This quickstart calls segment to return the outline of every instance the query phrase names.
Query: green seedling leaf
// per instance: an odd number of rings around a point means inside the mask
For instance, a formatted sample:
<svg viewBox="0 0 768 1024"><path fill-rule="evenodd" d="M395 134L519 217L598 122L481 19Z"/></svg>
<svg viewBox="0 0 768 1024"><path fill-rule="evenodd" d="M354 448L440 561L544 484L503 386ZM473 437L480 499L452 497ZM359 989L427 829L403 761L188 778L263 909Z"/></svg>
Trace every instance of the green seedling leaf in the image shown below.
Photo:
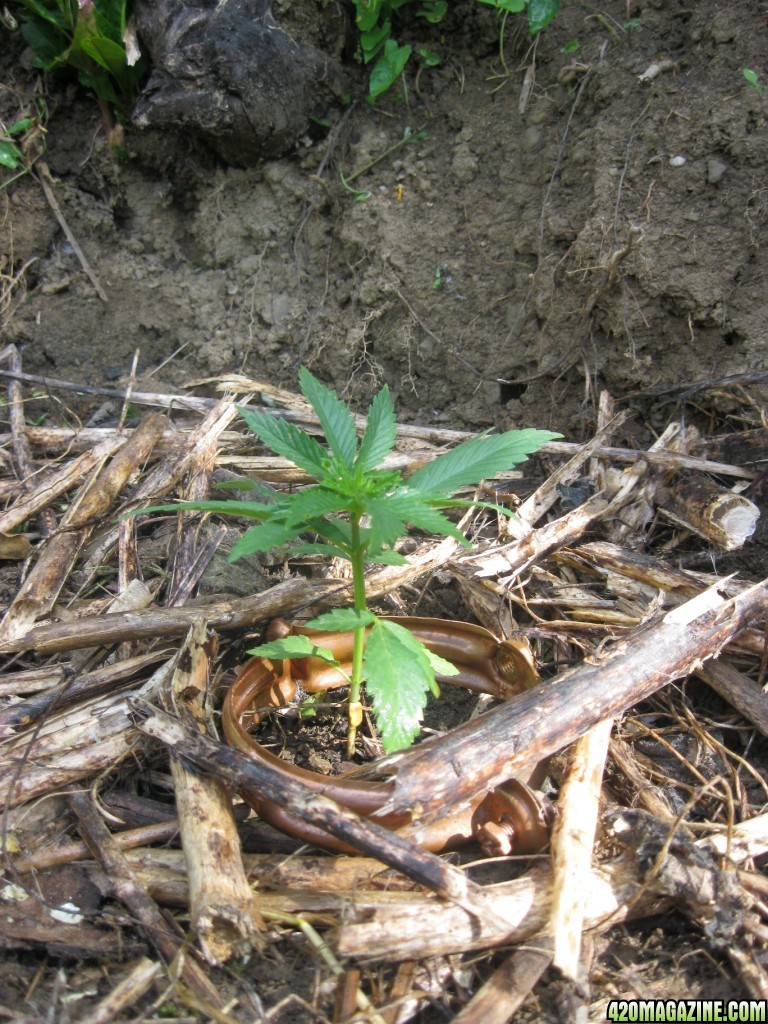
<svg viewBox="0 0 768 1024"><path fill-rule="evenodd" d="M388 548L377 550L372 548L366 555L366 561L372 564L394 566L403 566L408 564L407 560L403 555L396 551Z"/></svg>
<svg viewBox="0 0 768 1024"><path fill-rule="evenodd" d="M752 89L760 95L761 95L767 90L759 84L759 77L754 70L745 68L742 73L744 78L750 87Z"/></svg>
<svg viewBox="0 0 768 1024"><path fill-rule="evenodd" d="M425 648L416 638L401 626L379 619L368 636L364 659L366 689L373 701L377 724L385 751L389 753L410 745L419 731L428 694L435 684L434 673Z"/></svg>
<svg viewBox="0 0 768 1024"><path fill-rule="evenodd" d="M382 5L381 0L355 0L356 16L356 23L360 32L368 32L378 21L380 16Z"/></svg>
<svg viewBox="0 0 768 1024"><path fill-rule="evenodd" d="M306 367L301 367L299 375L301 390L310 403L320 422L329 445L334 454L346 467L351 468L354 462L357 449L357 437L354 419L346 405L339 399L335 391L330 390L314 377Z"/></svg>
<svg viewBox="0 0 768 1024"><path fill-rule="evenodd" d="M360 39L360 43L364 62L369 63L380 51L389 37L391 32L391 23L387 21L380 25L375 25L369 31L361 32Z"/></svg>
<svg viewBox="0 0 768 1024"><path fill-rule="evenodd" d="M21 161L22 155L19 149L11 141L0 140L0 165L9 169L15 170Z"/></svg>
<svg viewBox="0 0 768 1024"><path fill-rule="evenodd" d="M480 2L485 3L500 10L507 11L511 13L518 13L524 10L528 0L480 0Z"/></svg>
<svg viewBox="0 0 768 1024"><path fill-rule="evenodd" d="M122 45L126 26L126 0L96 0L95 4L96 16L96 24L100 33L109 40Z"/></svg>
<svg viewBox="0 0 768 1024"><path fill-rule="evenodd" d="M233 562L242 557L252 554L269 551L295 540L301 531L285 527L280 523L267 522L263 525L252 527L246 531L233 548L228 557L228 562Z"/></svg>
<svg viewBox="0 0 768 1024"><path fill-rule="evenodd" d="M259 481L248 478L242 478L233 480L216 482L212 484L211 489L215 490L255 491L267 501L274 501L276 497L276 492Z"/></svg>
<svg viewBox="0 0 768 1024"><path fill-rule="evenodd" d="M436 52L425 48L419 48L418 53L425 67L438 67L441 63L441 58Z"/></svg>
<svg viewBox="0 0 768 1024"><path fill-rule="evenodd" d="M304 489L289 497L286 504L285 524L290 527L295 527L307 522L334 512L346 510L349 505L349 497L344 493L319 485Z"/></svg>
<svg viewBox="0 0 768 1024"><path fill-rule="evenodd" d="M580 50L580 44L578 40L574 39L569 41L561 48L560 53L567 55L572 55L578 53Z"/></svg>
<svg viewBox="0 0 768 1024"><path fill-rule="evenodd" d="M425 646L426 653L435 676L439 675L445 677L449 677L458 675L460 670L450 662L433 652ZM430 684L431 691L435 697L440 697L440 690L436 680Z"/></svg>
<svg viewBox="0 0 768 1024"><path fill-rule="evenodd" d="M376 98L390 88L403 71L412 51L411 45L399 46L396 41L390 38L386 41L383 52L372 69L369 84L369 102L375 102Z"/></svg>
<svg viewBox="0 0 768 1024"><path fill-rule="evenodd" d="M387 384L374 397L370 407L356 462L356 468L366 473L376 468L392 450L396 441L397 427L395 412Z"/></svg>
<svg viewBox="0 0 768 1024"><path fill-rule="evenodd" d="M240 413L253 433L260 437L265 444L278 454L289 459L312 476L322 480L327 474L327 452L309 435L284 419L267 415L256 410L240 409Z"/></svg>
<svg viewBox="0 0 768 1024"><path fill-rule="evenodd" d="M330 649L314 644L310 638L304 635L296 634L258 646L248 651L249 654L259 657L277 660L312 657L316 657L336 667L340 664Z"/></svg>
<svg viewBox="0 0 768 1024"><path fill-rule="evenodd" d="M259 521L273 517L275 506L253 502L224 499L220 501L210 500L195 502L182 502L172 503L131 510L125 514L129 516L135 516L158 512L169 512L174 513L190 511L205 511L259 520Z"/></svg>
<svg viewBox="0 0 768 1024"><path fill-rule="evenodd" d="M560 0L529 0L528 7L528 23L530 34L535 35L548 24L549 24L559 11L560 5Z"/></svg>
<svg viewBox="0 0 768 1024"><path fill-rule="evenodd" d="M32 125L32 119L29 117L24 117L13 123L7 130L7 135L12 137L26 131Z"/></svg>
<svg viewBox="0 0 768 1024"><path fill-rule="evenodd" d="M510 431L500 435L486 435L466 441L413 473L408 479L408 484L413 488L427 492L441 492L450 493L462 487L475 484L483 479L490 478L517 465L548 441L563 436L549 431L531 429L516 431Z"/></svg>
<svg viewBox="0 0 768 1024"><path fill-rule="evenodd" d="M388 495L380 499L374 499L367 502L366 509L371 518L371 542L373 546L378 547L383 545L390 546L407 533L407 522L428 532L452 537L465 546L469 545L467 539L444 514L425 501L424 496L417 491L405 491L399 494Z"/></svg>
<svg viewBox="0 0 768 1024"><path fill-rule="evenodd" d="M346 609L336 609L318 616L307 623L308 628L326 631L349 631L374 625L378 619L372 612L348 608Z"/></svg>
<svg viewBox="0 0 768 1024"><path fill-rule="evenodd" d="M439 23L443 18L447 10L447 0L429 0L417 11L417 15L432 24Z"/></svg>

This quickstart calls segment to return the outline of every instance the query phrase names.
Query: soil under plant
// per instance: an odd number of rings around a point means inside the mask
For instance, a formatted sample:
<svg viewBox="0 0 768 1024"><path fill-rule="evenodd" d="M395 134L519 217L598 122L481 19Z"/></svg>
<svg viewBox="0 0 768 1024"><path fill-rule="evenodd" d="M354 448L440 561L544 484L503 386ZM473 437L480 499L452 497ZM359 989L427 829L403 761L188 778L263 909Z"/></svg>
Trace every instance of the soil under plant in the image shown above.
<svg viewBox="0 0 768 1024"><path fill-rule="evenodd" d="M464 431L536 427L582 442L596 433L600 392L608 391L627 417L610 442L619 448L646 449L673 419L713 436L765 424L768 293L765 234L768 211L768 99L744 78L745 67L766 81L766 5L753 1L563 3L563 10L533 44L510 16L500 53L498 19L486 4L456 0L441 26L413 25L414 40L441 54L440 67L408 70L405 82L371 106L365 102L365 72L338 47L334 54L354 87L351 106L329 106L285 154L245 167L226 166L202 141L127 127L124 158L108 152L97 104L73 86L41 85L17 37L0 26L0 120L9 125L39 90L46 91L45 153L56 202L84 258L66 237L36 174L21 175L0 191L0 327L35 380L24 387L26 420L52 426L115 426L121 399L47 386L42 376L103 389L217 395L218 379L239 375L293 391L302 364L360 411L387 382L401 423ZM587 949L595 1006L612 998L743 997L743 988L724 958L714 957L692 925L672 911L598 936ZM331 996L300 940L288 932L264 957L214 975L218 987L241 998L233 1019L293 1021L333 1012ZM21 1019L44 1019L49 1003L73 1023L81 1019L61 991L96 992L110 968L93 959L52 961L32 948L9 953L0 967L0 1006ZM671 556L690 570L768 577L763 520L743 551L731 555L698 543ZM423 1021L450 1020L495 961L444 963L447 997L436 982L420 1012ZM437 571L428 590L404 588L392 610L460 618L465 608L452 577ZM204 583L209 592L247 593L254 579L221 559ZM554 982L525 1004L516 1020L560 1020ZM5 605L19 586L19 565L4 562L1 582ZM72 867L72 888L99 905L85 871ZM765 777L764 740L756 734L747 754ZM257 588L283 571L263 558L255 572ZM163 1012L196 1022L207 1017L171 1003ZM546 462L519 489L522 498L553 466ZM386 989L395 969L365 979ZM317 754L300 749L296 757L317 770ZM581 497L565 490L558 515ZM763 512L764 501L758 480L749 494ZM275 5L279 17L294 17L287 3ZM273 1018L262 1014L296 994ZM560 670L554 645L549 673ZM725 705L708 707L715 722ZM128 956L146 952L139 940Z"/></svg>

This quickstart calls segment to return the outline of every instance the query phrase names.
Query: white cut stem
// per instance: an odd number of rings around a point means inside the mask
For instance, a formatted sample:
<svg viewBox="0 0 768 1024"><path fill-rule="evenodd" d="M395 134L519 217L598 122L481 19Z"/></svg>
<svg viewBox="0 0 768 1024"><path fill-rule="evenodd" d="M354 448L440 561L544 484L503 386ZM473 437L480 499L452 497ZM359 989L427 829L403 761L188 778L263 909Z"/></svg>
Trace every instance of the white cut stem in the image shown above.
<svg viewBox="0 0 768 1024"><path fill-rule="evenodd" d="M572 760L566 780L560 794L560 817L553 834L554 881L551 926L554 943L553 963L568 977L578 980L582 933L584 926L587 894L591 884L593 847L599 811L601 784L613 720L605 718L574 744Z"/></svg>

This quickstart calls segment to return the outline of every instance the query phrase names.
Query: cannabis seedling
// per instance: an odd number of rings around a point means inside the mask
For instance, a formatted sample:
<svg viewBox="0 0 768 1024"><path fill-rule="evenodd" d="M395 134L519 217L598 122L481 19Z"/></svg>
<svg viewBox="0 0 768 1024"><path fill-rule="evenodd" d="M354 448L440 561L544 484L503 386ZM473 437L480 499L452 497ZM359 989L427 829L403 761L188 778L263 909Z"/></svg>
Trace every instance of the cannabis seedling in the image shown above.
<svg viewBox="0 0 768 1024"><path fill-rule="evenodd" d="M461 444L405 477L399 472L380 468L396 441L396 417L386 384L372 400L362 438L358 441L354 419L348 407L305 368L300 369L300 386L321 424L326 447L287 420L245 408L239 411L249 427L268 447L308 473L316 483L293 494L274 494L253 483L258 500L213 500L160 507L165 510L194 509L235 515L259 521L244 532L230 554L230 560L289 544L293 553L318 553L350 561L353 579L353 608L332 610L306 624L317 631L354 631L352 666L349 678L349 753L354 753L355 732L362 720L361 687L364 680L385 750L389 752L409 745L417 734L429 691L436 692L435 674L454 675L455 668L432 653L404 627L374 615L368 607L365 584L365 563L396 565L407 563L394 546L413 527L454 538L467 547L470 543L440 509L451 507L468 507L475 503L452 497L457 490L510 469L558 434L535 429L480 435ZM273 659L315 656L340 668L331 651L318 646L307 635L290 636L256 648L248 653Z"/></svg>

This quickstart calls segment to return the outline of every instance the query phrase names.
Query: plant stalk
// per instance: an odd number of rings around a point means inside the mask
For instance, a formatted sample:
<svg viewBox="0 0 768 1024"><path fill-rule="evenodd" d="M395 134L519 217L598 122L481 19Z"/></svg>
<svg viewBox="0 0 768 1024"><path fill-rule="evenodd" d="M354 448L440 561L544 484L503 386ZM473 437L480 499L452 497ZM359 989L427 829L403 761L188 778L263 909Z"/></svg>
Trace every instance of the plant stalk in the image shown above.
<svg viewBox="0 0 768 1024"><path fill-rule="evenodd" d="M366 626L354 629L352 666L348 705L349 723L347 739L347 753L350 758L355 754L356 731L362 720L362 705L360 699L360 693L363 675L363 658L365 643ZM355 611L367 612L367 603L365 585L365 546L361 543L359 514L351 513L350 517L351 537L350 552L353 580L353 598Z"/></svg>

